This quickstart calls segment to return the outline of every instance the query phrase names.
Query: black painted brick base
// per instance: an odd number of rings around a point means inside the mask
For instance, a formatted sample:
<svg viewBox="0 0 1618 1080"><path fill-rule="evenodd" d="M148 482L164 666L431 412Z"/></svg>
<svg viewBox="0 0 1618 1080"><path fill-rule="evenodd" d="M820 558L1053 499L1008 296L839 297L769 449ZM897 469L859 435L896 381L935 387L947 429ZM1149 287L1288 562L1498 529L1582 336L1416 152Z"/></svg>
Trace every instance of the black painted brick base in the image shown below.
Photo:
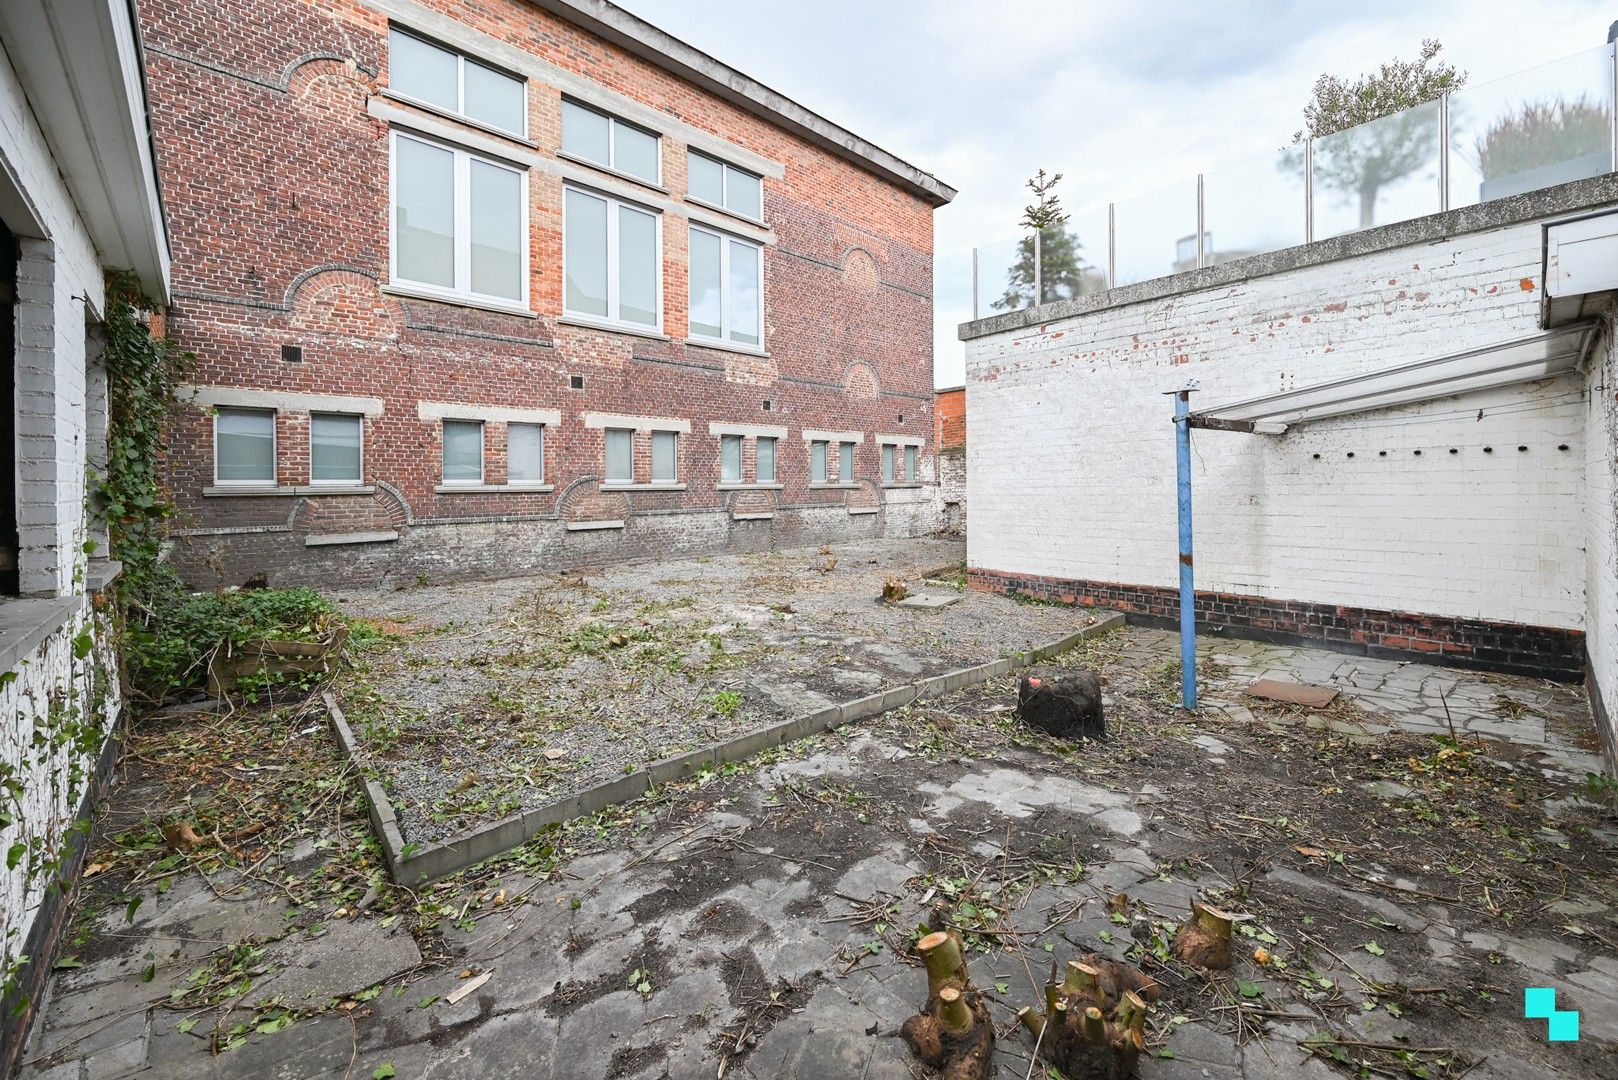
<svg viewBox="0 0 1618 1080"><path fill-rule="evenodd" d="M1309 645L1346 653L1573 681L1585 679L1585 638L1582 631L1520 624L1371 609L1225 593L1197 592L1196 613L1199 632L1291 644ZM1021 593L1037 599L1109 608L1126 612L1134 623L1177 628L1179 613L1178 591L1172 588L1056 578L970 568L967 577L972 588L1009 594Z"/></svg>

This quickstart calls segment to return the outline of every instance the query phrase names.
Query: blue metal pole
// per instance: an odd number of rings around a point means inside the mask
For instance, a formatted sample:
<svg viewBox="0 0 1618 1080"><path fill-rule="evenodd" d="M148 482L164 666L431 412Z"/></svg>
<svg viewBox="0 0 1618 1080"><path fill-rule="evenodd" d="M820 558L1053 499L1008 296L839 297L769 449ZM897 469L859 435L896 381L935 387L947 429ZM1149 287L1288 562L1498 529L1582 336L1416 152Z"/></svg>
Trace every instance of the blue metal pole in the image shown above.
<svg viewBox="0 0 1618 1080"><path fill-rule="evenodd" d="M1189 388L1175 392L1176 459L1179 548L1179 593L1180 635L1182 671L1182 703L1184 708L1191 711L1196 710L1196 653L1193 564L1191 464L1189 426Z"/></svg>

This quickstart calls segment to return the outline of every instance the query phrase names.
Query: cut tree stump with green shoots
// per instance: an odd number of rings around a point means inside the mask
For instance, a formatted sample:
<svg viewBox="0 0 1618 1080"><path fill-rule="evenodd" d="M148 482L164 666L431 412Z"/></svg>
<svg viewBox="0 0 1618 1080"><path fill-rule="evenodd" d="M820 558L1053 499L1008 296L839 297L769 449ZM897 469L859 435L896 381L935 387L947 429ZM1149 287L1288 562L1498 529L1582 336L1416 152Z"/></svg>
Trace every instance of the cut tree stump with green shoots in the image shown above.
<svg viewBox="0 0 1618 1080"><path fill-rule="evenodd" d="M1137 1075L1139 1057L1144 1048L1144 1028L1148 1005L1160 992L1156 982L1140 970L1122 962L1090 954L1069 963L1064 976L1059 978L1054 962L1045 990L1045 1009L1042 1013L1030 1007L1019 1010L1018 1018L1036 1040L1038 1058L1072 1080L1127 1080Z"/></svg>
<svg viewBox="0 0 1618 1080"><path fill-rule="evenodd" d="M906 1020L899 1032L918 1059L928 1066L942 1071L945 1080L989 1080L993 1070L994 1026L981 993L971 985L960 937L952 932L939 931L925 935L914 946L928 973L928 996L920 1012Z"/></svg>
<svg viewBox="0 0 1618 1080"><path fill-rule="evenodd" d="M1180 927L1175 936L1172 947L1172 954L1182 962L1192 966L1213 970L1227 969L1230 964L1230 943L1234 924L1247 917L1220 910L1200 901L1193 901L1191 915Z"/></svg>

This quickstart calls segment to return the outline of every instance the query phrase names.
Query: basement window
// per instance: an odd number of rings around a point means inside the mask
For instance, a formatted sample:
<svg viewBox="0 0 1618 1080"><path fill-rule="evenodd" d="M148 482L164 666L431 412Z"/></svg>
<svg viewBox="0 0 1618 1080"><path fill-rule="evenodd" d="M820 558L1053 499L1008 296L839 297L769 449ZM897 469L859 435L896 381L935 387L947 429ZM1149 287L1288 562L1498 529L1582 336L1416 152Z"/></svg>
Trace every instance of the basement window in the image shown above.
<svg viewBox="0 0 1618 1080"><path fill-rule="evenodd" d="M721 440L721 483L740 483L742 478L742 435L722 435Z"/></svg>
<svg viewBox="0 0 1618 1080"><path fill-rule="evenodd" d="M512 484L544 484L544 426L540 424L512 423L507 426L507 483Z"/></svg>
<svg viewBox="0 0 1618 1080"><path fill-rule="evenodd" d="M216 411L214 427L215 483L220 486L273 486L276 482L276 413L272 410L258 410L222 408Z"/></svg>
<svg viewBox="0 0 1618 1080"><path fill-rule="evenodd" d="M755 478L757 483L763 484L774 483L776 479L776 452L777 440L773 437L761 437L756 438Z"/></svg>
<svg viewBox="0 0 1618 1080"><path fill-rule="evenodd" d="M762 245L692 225L690 232L689 309L689 331L692 338L756 349L760 348L763 275Z"/></svg>
<svg viewBox="0 0 1618 1080"><path fill-rule="evenodd" d="M565 98L562 102L562 151L566 154L653 185L661 184L660 136L618 118Z"/></svg>
<svg viewBox="0 0 1618 1080"><path fill-rule="evenodd" d="M481 421L443 420L442 471L443 481L447 484L482 484L484 476L484 425Z"/></svg>
<svg viewBox="0 0 1618 1080"><path fill-rule="evenodd" d="M311 417L310 442L311 482L315 484L359 483L362 479L363 435L362 417L355 415L313 413Z"/></svg>
<svg viewBox="0 0 1618 1080"><path fill-rule="evenodd" d="M758 176L694 150L688 150L688 196L691 200L721 209L762 224L762 179Z"/></svg>
<svg viewBox="0 0 1618 1080"><path fill-rule="evenodd" d="M464 150L395 131L392 140L392 208L391 281L445 299L487 299L526 307L528 268L526 170L469 153Z"/></svg>
<svg viewBox="0 0 1618 1080"><path fill-rule="evenodd" d="M634 431L630 429L622 429L612 428L605 431L605 480L609 483L633 483L635 475L634 470Z"/></svg>
<svg viewBox="0 0 1618 1080"><path fill-rule="evenodd" d="M393 26L389 36L389 89L393 94L523 138L526 130L526 80L491 67Z"/></svg>

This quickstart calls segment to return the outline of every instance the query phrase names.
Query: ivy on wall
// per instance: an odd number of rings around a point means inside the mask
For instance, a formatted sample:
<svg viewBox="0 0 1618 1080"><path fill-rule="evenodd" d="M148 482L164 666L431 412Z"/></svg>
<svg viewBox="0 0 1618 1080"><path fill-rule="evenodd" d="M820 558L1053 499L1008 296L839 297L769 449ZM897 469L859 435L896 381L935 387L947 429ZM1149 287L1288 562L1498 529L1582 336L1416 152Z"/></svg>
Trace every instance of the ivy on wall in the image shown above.
<svg viewBox="0 0 1618 1080"><path fill-rule="evenodd" d="M154 309L131 276L115 275L107 282L104 361L108 382L107 453L105 471L96 488L107 524L112 557L122 561L121 596L139 595L150 589L162 544L165 523L174 513L173 503L159 476L166 420L195 358L152 332L141 314Z"/></svg>

